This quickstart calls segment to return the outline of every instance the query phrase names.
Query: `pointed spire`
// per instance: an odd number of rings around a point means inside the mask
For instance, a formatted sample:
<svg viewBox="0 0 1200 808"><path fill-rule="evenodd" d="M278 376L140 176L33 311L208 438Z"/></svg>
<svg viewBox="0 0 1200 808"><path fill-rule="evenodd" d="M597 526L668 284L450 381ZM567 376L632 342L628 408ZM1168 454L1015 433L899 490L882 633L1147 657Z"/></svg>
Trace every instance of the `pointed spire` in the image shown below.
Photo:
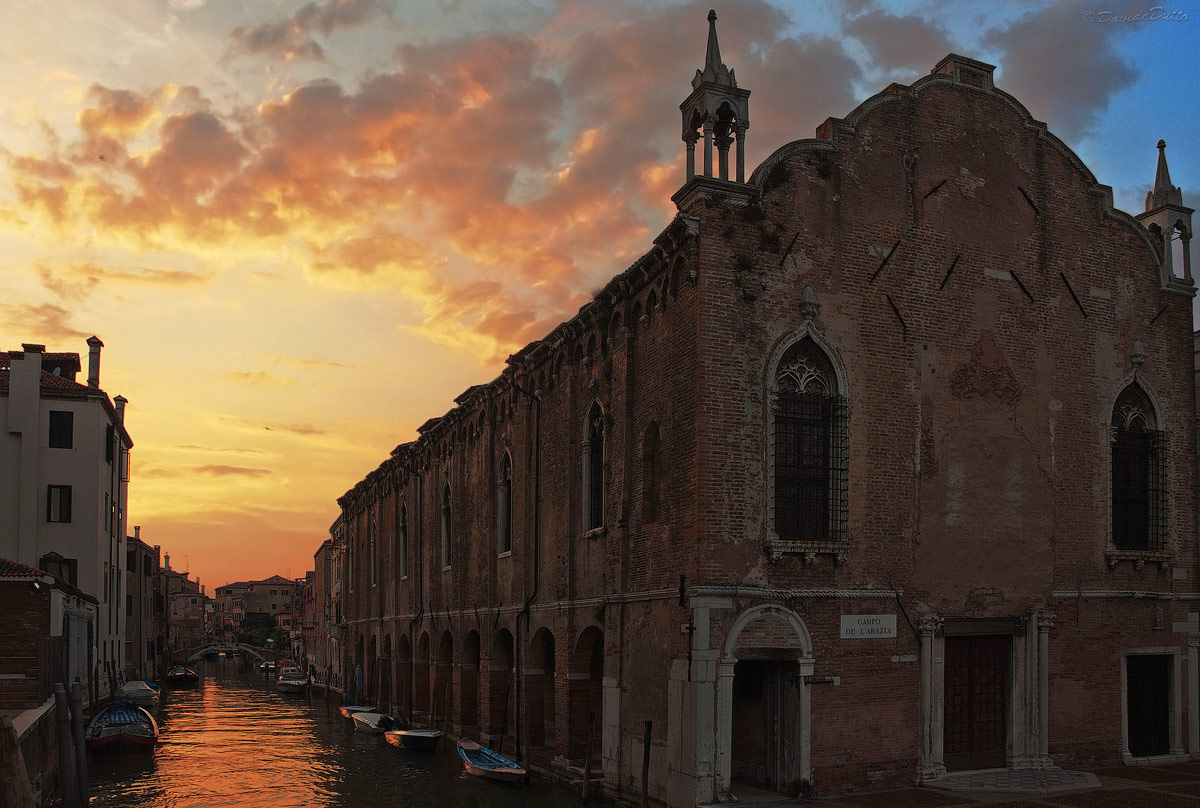
<svg viewBox="0 0 1200 808"><path fill-rule="evenodd" d="M722 64L716 28L717 15L714 9L710 9L707 17L709 27L704 74L706 78L715 78L716 72Z"/></svg>
<svg viewBox="0 0 1200 808"><path fill-rule="evenodd" d="M1165 205L1175 205L1182 206L1182 196L1180 188L1172 186L1165 154L1166 141L1161 139L1156 143L1159 150L1154 187L1152 191L1147 195L1146 206L1147 211Z"/></svg>
<svg viewBox="0 0 1200 808"><path fill-rule="evenodd" d="M697 71L692 83L694 89L704 82L733 88L737 87L736 79L733 71L726 67L722 62L716 28L717 13L711 9L708 14L709 29L704 69Z"/></svg>

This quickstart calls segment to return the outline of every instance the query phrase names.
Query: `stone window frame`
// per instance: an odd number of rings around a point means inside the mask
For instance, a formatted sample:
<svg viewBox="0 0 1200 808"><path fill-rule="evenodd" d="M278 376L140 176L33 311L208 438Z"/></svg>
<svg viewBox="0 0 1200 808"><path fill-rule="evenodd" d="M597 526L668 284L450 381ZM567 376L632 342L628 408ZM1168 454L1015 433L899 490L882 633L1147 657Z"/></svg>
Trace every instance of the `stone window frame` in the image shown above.
<svg viewBox="0 0 1200 808"><path fill-rule="evenodd" d="M398 545L397 560L400 580L408 579L408 557L409 547L408 524L408 512L407 505L400 493L396 496L401 496L400 515L398 527Z"/></svg>
<svg viewBox="0 0 1200 808"><path fill-rule="evenodd" d="M443 485L440 510L441 558L442 569L447 570L452 567L453 555L452 549L453 533L452 491L448 478Z"/></svg>
<svg viewBox="0 0 1200 808"><path fill-rule="evenodd" d="M581 531L583 538L597 538L603 535L606 512L605 504L606 490L604 467L607 460L607 442L606 413L599 400L593 399L587 410L583 426L583 439L581 445ZM593 454L592 439L594 428L598 423L601 442L599 453L600 465L598 489L593 491ZM599 497L599 520L592 520L593 499Z"/></svg>
<svg viewBox="0 0 1200 808"><path fill-rule="evenodd" d="M504 449L501 454L497 477L497 552L499 557L505 557L511 555L513 543L513 480L514 474L512 457L508 449Z"/></svg>
<svg viewBox="0 0 1200 808"><path fill-rule="evenodd" d="M372 507L368 513L368 543L369 565L369 580L371 587L376 587L378 579L377 570L378 564L377 551L378 545L376 508Z"/></svg>
<svg viewBox="0 0 1200 808"><path fill-rule="evenodd" d="M1171 538L1170 523L1170 504L1169 473L1167 469L1168 443L1164 409L1153 388L1140 372L1136 371L1117 383L1104 411L1101 421L1104 437L1105 461L1107 468L1107 482L1105 493L1106 540L1104 553L1108 568L1112 571L1122 561L1131 561L1138 570L1147 563L1158 563L1161 571L1165 571L1170 565L1175 556L1174 543ZM1113 509L1113 475L1112 448L1116 439L1116 431L1112 426L1113 413L1122 394L1135 383L1151 406L1156 429L1160 436L1159 447L1163 476L1160 507L1162 511L1160 530L1162 534L1160 550L1117 549L1114 540Z"/></svg>
<svg viewBox="0 0 1200 808"><path fill-rule="evenodd" d="M831 554L838 565L844 561L852 544L849 528L849 422L850 418L849 381L845 366L838 352L811 320L806 320L803 324L780 339L773 350L766 365L763 386L765 393L765 459L766 479L764 500L766 535L764 545L772 561L779 560L786 553L797 553L802 555L806 563L810 563L820 554ZM812 341L817 349L823 352L832 369L837 394L842 400L841 406L846 446L842 447L846 467L840 471L847 476L847 486L843 500L831 499L831 507L841 511L834 517L841 519L845 525L842 539L825 541L801 541L781 539L775 527L775 444L776 436L775 415L777 400L775 381L781 361L792 347L806 338Z"/></svg>

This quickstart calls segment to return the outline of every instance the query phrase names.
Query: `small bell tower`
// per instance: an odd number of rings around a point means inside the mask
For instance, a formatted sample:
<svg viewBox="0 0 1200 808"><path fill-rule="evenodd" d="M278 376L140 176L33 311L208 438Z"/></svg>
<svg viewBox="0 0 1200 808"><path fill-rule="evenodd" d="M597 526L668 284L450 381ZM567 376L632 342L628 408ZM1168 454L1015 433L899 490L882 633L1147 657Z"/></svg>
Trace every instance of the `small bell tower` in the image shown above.
<svg viewBox="0 0 1200 808"><path fill-rule="evenodd" d="M1150 233L1161 249L1163 258L1163 282L1168 283L1174 282L1191 286L1193 282L1190 243L1192 232L1191 216L1194 210L1183 205L1181 189L1171 184L1165 152L1166 142L1159 139L1157 146L1159 150L1154 187L1147 195L1144 212L1135 217Z"/></svg>
<svg viewBox="0 0 1200 808"><path fill-rule="evenodd" d="M719 180L722 193L737 193L737 185L745 187L745 134L749 127L748 102L750 91L738 87L734 71L722 63L716 29L717 14L711 9L708 15L709 28L705 62L703 70L697 70L692 81L692 92L680 106L682 117L682 137L687 149L685 185L672 197L680 207L700 189L696 186L714 185L713 180ZM736 144L735 179L730 179L730 147ZM696 159L697 145L702 139L703 143L699 168ZM714 170L714 146L716 151L716 165Z"/></svg>

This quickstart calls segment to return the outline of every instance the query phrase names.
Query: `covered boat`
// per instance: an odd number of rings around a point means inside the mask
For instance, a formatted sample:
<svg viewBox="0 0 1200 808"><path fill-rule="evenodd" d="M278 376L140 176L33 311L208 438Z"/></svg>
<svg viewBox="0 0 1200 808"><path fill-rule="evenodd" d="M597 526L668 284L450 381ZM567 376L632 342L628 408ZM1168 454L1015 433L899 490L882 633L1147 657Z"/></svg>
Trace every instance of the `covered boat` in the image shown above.
<svg viewBox="0 0 1200 808"><path fill-rule="evenodd" d="M119 700L128 701L147 710L153 714L157 712L160 705L161 690L155 681L148 679L141 679L127 682L119 688L116 695Z"/></svg>
<svg viewBox="0 0 1200 808"><path fill-rule="evenodd" d="M419 751L433 751L443 736L443 732L435 729L398 729L385 732L385 738L389 744L408 750Z"/></svg>
<svg viewBox="0 0 1200 808"><path fill-rule="evenodd" d="M340 707L340 712L343 717L350 718L356 713L365 712L372 712L374 711L372 707L364 705L347 704Z"/></svg>
<svg viewBox="0 0 1200 808"><path fill-rule="evenodd" d="M465 770L470 774L496 780L510 782L521 780L526 777L526 771L508 758L469 739L463 738L458 741L458 752L464 763Z"/></svg>
<svg viewBox="0 0 1200 808"><path fill-rule="evenodd" d="M175 666L169 670L165 678L166 684L175 687L180 687L195 686L199 680L199 676L193 669L183 666Z"/></svg>
<svg viewBox="0 0 1200 808"><path fill-rule="evenodd" d="M361 711L352 713L351 717L354 722L355 730L374 734L383 734L397 727L397 720L388 715L375 712Z"/></svg>
<svg viewBox="0 0 1200 808"><path fill-rule="evenodd" d="M282 692L304 692L308 689L309 681L307 675L297 667L285 667L280 670L276 685L278 690Z"/></svg>
<svg viewBox="0 0 1200 808"><path fill-rule="evenodd" d="M98 752L152 752L159 735L158 725L152 715L146 710L128 701L118 701L98 713L85 731L85 742L88 749Z"/></svg>

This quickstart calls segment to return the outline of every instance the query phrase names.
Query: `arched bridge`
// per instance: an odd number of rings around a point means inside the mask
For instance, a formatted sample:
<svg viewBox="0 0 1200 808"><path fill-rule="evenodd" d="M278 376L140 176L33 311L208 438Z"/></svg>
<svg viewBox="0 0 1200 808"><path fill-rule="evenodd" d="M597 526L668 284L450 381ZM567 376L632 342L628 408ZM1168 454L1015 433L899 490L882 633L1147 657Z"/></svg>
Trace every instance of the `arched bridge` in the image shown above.
<svg viewBox="0 0 1200 808"><path fill-rule="evenodd" d="M228 654L236 652L243 652L261 661L278 661L279 653L273 649L263 648L245 643L223 642L213 642L187 649L181 649L173 653L171 657L185 657L188 662L194 661L210 653L224 652Z"/></svg>

